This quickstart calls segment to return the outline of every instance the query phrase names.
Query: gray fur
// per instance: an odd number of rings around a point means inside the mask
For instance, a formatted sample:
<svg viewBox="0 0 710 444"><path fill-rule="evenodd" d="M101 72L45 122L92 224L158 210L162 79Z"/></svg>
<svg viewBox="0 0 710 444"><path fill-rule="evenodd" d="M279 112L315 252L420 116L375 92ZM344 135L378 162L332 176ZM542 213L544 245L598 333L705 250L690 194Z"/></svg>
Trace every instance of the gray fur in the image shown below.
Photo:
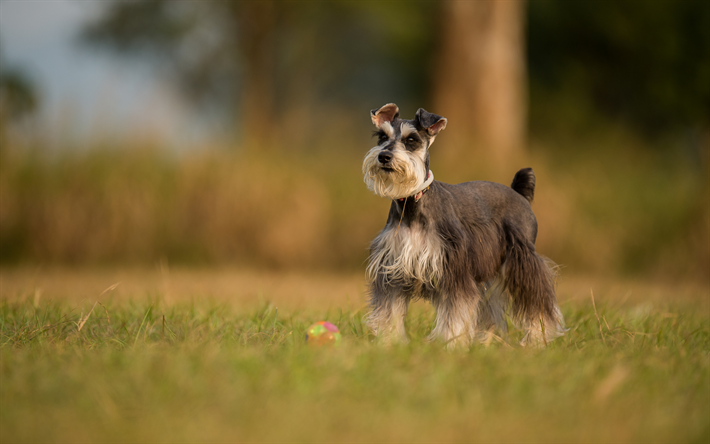
<svg viewBox="0 0 710 444"><path fill-rule="evenodd" d="M537 222L530 205L534 194L535 178L531 168L516 173L512 188L497 183L478 181L452 185L434 180L419 202L411 197L387 196L393 199L385 228L372 243L369 268L371 313L368 322L373 331L388 342L396 340L405 341L404 319L409 301L418 298L429 300L437 310L437 322L431 336L450 344L468 344L483 331L496 327L503 330L507 327L505 313L509 308L512 317L526 332L525 343L543 344L564 333L564 323L556 301L554 270L536 251ZM407 177L395 177L404 180L421 181L421 170L428 171L428 149L439 131L445 127L446 119L420 109L414 120L401 120L396 105L390 104L372 112L373 121L380 129L378 145L369 152L363 167L366 178L375 184L371 189L376 190L378 181L389 181L403 170L398 162L413 162ZM403 141L412 131L400 132L411 124L419 135L417 143ZM392 153L394 156L378 156L382 153ZM418 190L415 185L407 191Z"/></svg>

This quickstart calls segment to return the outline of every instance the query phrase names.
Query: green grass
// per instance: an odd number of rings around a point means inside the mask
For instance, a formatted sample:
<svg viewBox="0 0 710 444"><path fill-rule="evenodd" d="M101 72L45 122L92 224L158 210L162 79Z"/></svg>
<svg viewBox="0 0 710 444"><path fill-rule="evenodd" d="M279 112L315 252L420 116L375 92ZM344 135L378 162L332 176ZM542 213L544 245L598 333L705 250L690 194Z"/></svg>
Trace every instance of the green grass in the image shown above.
<svg viewBox="0 0 710 444"><path fill-rule="evenodd" d="M562 304L570 332L543 350L518 347L519 331L512 331L506 338L465 350L445 351L441 345L423 341L433 323L433 312L417 304L408 317L411 344L388 348L373 344L361 321L363 311L282 311L268 305L249 310L207 301L169 305L159 300L135 299L97 304L83 325L92 303L75 306L62 300L34 305L32 297L0 300L0 395L0 437L2 442L193 442L288 441L311 442L354 441L443 442L457 441L534 442L706 442L710 441L710 319L702 301L666 306L597 304L599 322L590 300ZM324 318L339 325L344 337L341 347L315 349L303 343L307 324Z"/></svg>

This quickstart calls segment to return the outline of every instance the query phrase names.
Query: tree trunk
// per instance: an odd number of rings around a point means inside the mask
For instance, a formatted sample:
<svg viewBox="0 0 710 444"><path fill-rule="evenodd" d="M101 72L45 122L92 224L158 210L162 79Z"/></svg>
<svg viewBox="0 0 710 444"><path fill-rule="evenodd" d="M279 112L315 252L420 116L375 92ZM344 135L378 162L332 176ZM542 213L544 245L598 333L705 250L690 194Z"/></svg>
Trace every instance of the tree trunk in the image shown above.
<svg viewBox="0 0 710 444"><path fill-rule="evenodd" d="M444 13L443 39L438 73L435 77L435 107L433 111L448 118L447 137L451 142L451 150L447 149L447 158L454 159L472 150L478 155L486 155L501 168L522 153L526 136L526 93L524 49L524 0L479 0L473 1L451 0L443 3Z"/></svg>
<svg viewBox="0 0 710 444"><path fill-rule="evenodd" d="M227 4L232 8L231 13L236 16L237 32L236 38L243 61L243 73L239 113L242 142L247 150L270 150L274 141L275 99L274 95L275 81L274 77L275 63L274 56L275 52L274 41L276 15L275 2L268 0L237 2Z"/></svg>

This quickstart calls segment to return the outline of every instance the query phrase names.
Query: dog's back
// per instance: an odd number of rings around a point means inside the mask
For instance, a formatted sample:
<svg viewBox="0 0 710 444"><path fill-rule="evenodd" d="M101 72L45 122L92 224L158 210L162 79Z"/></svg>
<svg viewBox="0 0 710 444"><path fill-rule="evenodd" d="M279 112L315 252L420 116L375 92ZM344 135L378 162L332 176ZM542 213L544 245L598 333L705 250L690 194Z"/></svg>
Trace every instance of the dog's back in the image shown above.
<svg viewBox="0 0 710 444"><path fill-rule="evenodd" d="M464 220L471 224L479 225L491 223L501 224L506 223L517 226L528 242L535 243L538 229L537 221L530 204L534 195L535 179L532 169L528 168L519 171L515 176L511 187L497 183L485 181L475 181L452 185L440 182L436 182L444 190L451 194L453 205L460 219Z"/></svg>

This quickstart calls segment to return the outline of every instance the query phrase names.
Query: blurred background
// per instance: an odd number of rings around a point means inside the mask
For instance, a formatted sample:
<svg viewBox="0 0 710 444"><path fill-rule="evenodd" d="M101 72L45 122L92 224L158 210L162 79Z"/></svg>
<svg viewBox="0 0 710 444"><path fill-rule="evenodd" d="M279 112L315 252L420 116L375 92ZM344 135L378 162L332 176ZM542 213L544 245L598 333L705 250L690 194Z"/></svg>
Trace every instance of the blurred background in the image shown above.
<svg viewBox="0 0 710 444"><path fill-rule="evenodd" d="M403 117L411 118L419 106L448 118L449 124L430 151L436 179L452 183L481 179L509 184L518 168L533 166L538 177L534 208L540 223L538 251L564 266L563 273L710 282L710 2L703 0L590 0L366 1L4 1L0 2L0 264L4 266L153 266L161 262L193 267L225 267L279 270L357 271L364 268L369 242L384 225L389 202L369 193L362 182L361 159L373 143L369 111L391 101L399 105Z"/></svg>

